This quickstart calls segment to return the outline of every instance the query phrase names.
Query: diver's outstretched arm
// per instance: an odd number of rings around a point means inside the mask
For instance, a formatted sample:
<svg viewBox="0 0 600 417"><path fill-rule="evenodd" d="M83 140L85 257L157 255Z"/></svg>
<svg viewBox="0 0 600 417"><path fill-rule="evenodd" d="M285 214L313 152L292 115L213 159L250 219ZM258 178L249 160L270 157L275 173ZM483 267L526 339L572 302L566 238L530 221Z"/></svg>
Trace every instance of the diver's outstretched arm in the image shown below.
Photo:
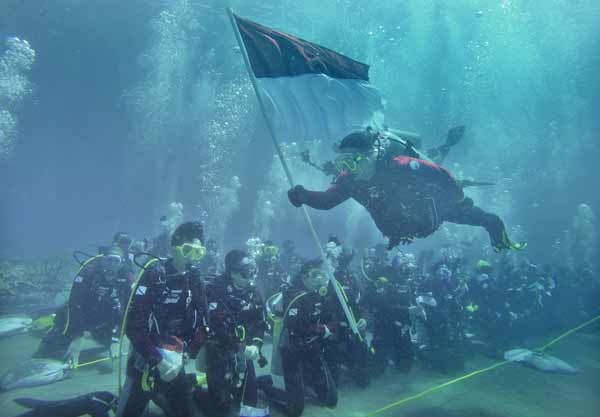
<svg viewBox="0 0 600 417"><path fill-rule="evenodd" d="M297 185L288 191L288 197L292 205L299 208L303 203L313 208L321 210L328 210L342 203L351 197L338 185L334 184L327 191L312 191L306 190L302 185Z"/></svg>

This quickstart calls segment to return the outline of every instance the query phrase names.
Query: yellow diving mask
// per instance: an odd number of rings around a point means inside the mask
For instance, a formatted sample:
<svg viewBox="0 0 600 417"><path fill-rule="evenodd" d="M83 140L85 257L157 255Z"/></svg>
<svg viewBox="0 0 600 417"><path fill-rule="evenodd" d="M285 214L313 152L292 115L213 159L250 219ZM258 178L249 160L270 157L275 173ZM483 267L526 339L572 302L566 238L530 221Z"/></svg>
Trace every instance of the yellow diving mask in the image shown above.
<svg viewBox="0 0 600 417"><path fill-rule="evenodd" d="M344 172L354 173L358 170L360 162L369 158L367 155L358 153L344 153L336 157L334 164L338 172Z"/></svg>
<svg viewBox="0 0 600 417"><path fill-rule="evenodd" d="M266 245L268 246L264 246L262 250L263 255L269 256L272 257L277 257L279 253L279 250L277 246L273 245Z"/></svg>
<svg viewBox="0 0 600 417"><path fill-rule="evenodd" d="M174 257L180 261L184 264L194 264L202 260L206 253L206 249L198 239L191 242L187 242L174 248Z"/></svg>

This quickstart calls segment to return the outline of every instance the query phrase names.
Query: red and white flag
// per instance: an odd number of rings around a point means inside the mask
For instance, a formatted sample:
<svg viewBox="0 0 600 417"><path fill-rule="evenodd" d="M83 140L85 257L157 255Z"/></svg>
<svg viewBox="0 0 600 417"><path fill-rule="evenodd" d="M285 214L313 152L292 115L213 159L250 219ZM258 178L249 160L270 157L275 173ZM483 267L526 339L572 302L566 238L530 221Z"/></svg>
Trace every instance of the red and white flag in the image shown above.
<svg viewBox="0 0 600 417"><path fill-rule="evenodd" d="M369 66L321 46L234 15L247 55L269 118L277 138L285 141L324 140L338 140L352 131L362 129L368 126L383 127L383 104L378 91L369 84Z"/></svg>

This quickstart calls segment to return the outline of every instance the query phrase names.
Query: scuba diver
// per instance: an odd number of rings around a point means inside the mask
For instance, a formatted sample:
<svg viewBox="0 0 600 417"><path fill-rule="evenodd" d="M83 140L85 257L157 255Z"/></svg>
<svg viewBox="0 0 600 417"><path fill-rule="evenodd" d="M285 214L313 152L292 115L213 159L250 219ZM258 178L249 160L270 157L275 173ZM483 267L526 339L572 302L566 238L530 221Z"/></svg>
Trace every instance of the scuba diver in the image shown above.
<svg viewBox="0 0 600 417"><path fill-rule="evenodd" d="M256 266L247 253L240 250L231 250L225 257L225 272L207 283L207 292L209 333L206 343L206 371L208 387L208 396L198 389L196 395L199 404L209 415L222 416L229 415L235 399L236 403L257 407L258 393L254 363L256 359L261 367L267 364L261 352L264 333L267 329L262 299L254 285Z"/></svg>
<svg viewBox="0 0 600 417"><path fill-rule="evenodd" d="M257 283L258 288L264 300L268 299L272 295L280 291L283 285L286 284L288 276L281 266L279 254L279 249L272 240L267 240L262 247L259 255L256 260L258 272Z"/></svg>
<svg viewBox="0 0 600 417"><path fill-rule="evenodd" d="M217 241L211 238L206 241L206 254L199 266L203 274L208 275L215 275L219 273L221 269L220 266L220 254L218 250L218 246Z"/></svg>
<svg viewBox="0 0 600 417"><path fill-rule="evenodd" d="M73 281L68 302L57 311L53 327L46 333L33 357L38 358L49 358L72 361L73 365L78 364L84 332L89 332L96 341L108 348L111 357L115 357L118 350L121 320L133 280L133 265L129 258L128 252L131 240L126 233L116 233L111 247L101 247L99 255L93 256L82 263L79 271Z"/></svg>
<svg viewBox="0 0 600 417"><path fill-rule="evenodd" d="M365 249L363 257L362 257L360 266L364 277L369 281L369 277L376 277L381 276L389 265L389 255L385 244L379 243L374 246L375 247Z"/></svg>
<svg viewBox="0 0 600 417"><path fill-rule="evenodd" d="M334 312L330 307L333 303L329 301L328 280L322 260L318 259L304 263L299 274L295 276L290 287L283 291L283 326L279 346L273 346L280 349L285 390L265 385L265 390L270 400L284 407L286 414L292 417L299 417L303 412L306 399L306 386L310 386L316 393L319 401L322 405L332 408L336 406L338 398L336 385L324 354L326 340L333 337L337 330L338 321Z"/></svg>
<svg viewBox="0 0 600 417"><path fill-rule="evenodd" d="M414 359L414 353L410 333L410 309L413 299L412 284L407 275L398 274L393 267L387 266L382 270L381 274L370 282L367 290L365 303L372 315L373 329L373 337L371 343L374 352L373 371L377 374L383 374L390 358L393 362L396 370L405 373L411 369Z"/></svg>
<svg viewBox="0 0 600 417"><path fill-rule="evenodd" d="M172 229L168 220L167 216L164 215L160 217L160 232L157 236L152 239L149 252L157 256L162 257L168 257L169 255L171 234Z"/></svg>
<svg viewBox="0 0 600 417"><path fill-rule="evenodd" d="M325 359L331 370L335 383L339 386L343 368L347 369L352 380L358 387L363 388L367 387L371 381L368 371L368 366L371 359L371 351L365 343L358 338L347 324L347 320L337 298L331 298L327 300L333 304L329 307L335 314L338 325L338 331L335 338L329 338L325 343ZM357 327L361 334L367 329L367 322L364 318L362 294L357 278L349 268L354 256L353 249L339 246L341 250L335 259L336 268L334 272L334 276L340 286L346 302L353 315L358 318ZM334 293L333 285L331 281L328 286L328 292Z"/></svg>
<svg viewBox="0 0 600 417"><path fill-rule="evenodd" d="M134 291L125 325L125 332L131 343L132 348L127 363L126 377L116 414L120 417L131 417L142 416L151 399L168 415L184 417L194 415L192 392L194 383L184 369L184 354L194 359L206 338L207 331L205 295L202 290L203 284L197 266L205 254L203 243L203 228L200 222L187 222L178 226L171 237L171 249L174 256L168 259L154 258L146 264Z"/></svg>
<svg viewBox="0 0 600 417"><path fill-rule="evenodd" d="M417 356L433 369L445 373L464 370L466 340L465 339L465 325L466 317L464 305L464 300L467 290L465 283L459 279L457 272L444 262L438 262L431 267L431 272L418 286L416 293L416 301L421 310L424 320L424 337L417 349Z"/></svg>
<svg viewBox="0 0 600 417"><path fill-rule="evenodd" d="M304 261L301 256L297 254L294 241L287 239L282 244L282 250L280 256L280 264L282 269L286 272L288 276L295 276L299 271Z"/></svg>
<svg viewBox="0 0 600 417"><path fill-rule="evenodd" d="M411 243L415 238L424 238L435 232L444 221L484 227L488 233L494 250L499 251L506 249L523 249L526 244L513 244L509 239L503 222L497 215L489 213L474 205L473 200L465 196L460 185L448 171L432 162L408 156L400 156L394 157L386 152L383 142L387 139L383 133L368 129L351 133L344 138L339 146L341 153L335 161L340 173L327 191L309 191L299 184L288 191L288 198L296 208L304 204L319 210L328 210L352 198L367 209L379 230L389 239L388 250L398 245Z"/></svg>
<svg viewBox="0 0 600 417"><path fill-rule="evenodd" d="M502 358L504 352L510 348L512 342L509 336L514 333L508 306L512 301L509 297L512 293L506 288L504 280L499 279L498 273L488 261L481 259L475 263L475 267L468 284L468 291L465 295L465 311L468 318L469 332L473 339L470 344L472 349L476 348L485 355L494 358ZM478 342L474 345L473 341Z"/></svg>

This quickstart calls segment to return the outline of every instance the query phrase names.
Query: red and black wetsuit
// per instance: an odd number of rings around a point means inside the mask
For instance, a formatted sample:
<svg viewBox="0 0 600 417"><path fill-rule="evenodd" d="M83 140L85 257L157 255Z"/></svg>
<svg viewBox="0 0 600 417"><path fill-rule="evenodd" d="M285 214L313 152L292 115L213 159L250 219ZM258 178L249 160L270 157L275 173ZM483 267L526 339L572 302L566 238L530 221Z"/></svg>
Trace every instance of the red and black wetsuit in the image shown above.
<svg viewBox="0 0 600 417"><path fill-rule="evenodd" d="M233 404L233 398L241 398L242 391L238 388L239 376L238 361L244 361L245 367L245 376L242 382L244 403L251 406L256 406L258 401L258 395L254 365L251 360L244 360L244 348L249 345L262 346L264 333L267 329L262 298L255 286L241 289L234 286L232 278L227 272L216 278L207 285L207 296L209 308L209 335L206 348L207 374L209 401L205 401L210 407L211 414L227 415Z"/></svg>
<svg viewBox="0 0 600 417"><path fill-rule="evenodd" d="M180 339L186 346L186 351L192 358L196 356L206 337L205 314L199 278L188 272L180 274L174 267L171 261L157 263L145 271L139 281L129 312L126 333L134 349L151 366L155 365L163 358L157 349L162 343L171 344L174 337Z"/></svg>
<svg viewBox="0 0 600 417"><path fill-rule="evenodd" d="M480 226L485 227L491 235L493 244L500 239L504 226L498 216L488 213L474 206L472 200L465 198L462 188L448 171L432 162L406 156L398 156L384 163L384 167L378 167L376 174L367 181L355 180L353 176L343 172L328 190L323 192L305 190L303 194L303 203L313 208L324 210L328 210L351 198L355 200L368 210L378 228L390 241L389 248L395 247L399 243L408 243L415 238L428 236L437 230L443 221Z"/></svg>
<svg viewBox="0 0 600 417"><path fill-rule="evenodd" d="M304 408L306 395L305 386L310 385L317 394L319 400L324 406L333 407L337 404L337 389L332 375L324 354L324 339L327 334L326 327L334 336L337 332L337 322L335 313L332 309L331 291L325 297L314 291L307 291L301 286L294 286L283 291L283 297L285 310L284 325L280 345L285 391L272 387L266 390L270 399L284 405L287 414L291 417L297 417L301 415Z"/></svg>
<svg viewBox="0 0 600 417"><path fill-rule="evenodd" d="M200 279L195 273L189 272L181 273L176 270L171 260L155 262L145 270L138 283L129 311L126 332L134 351L128 361L127 378L119 404L119 411L117 415L130 417L141 416L150 400L160 398L159 406L168 408L167 415L178 416L192 416L193 408L189 380L183 371L171 382L162 381L155 367L163 358L158 348L162 345L182 344L184 350L191 358L195 358L206 338L206 317ZM154 389L145 389L147 373L154 376Z"/></svg>

